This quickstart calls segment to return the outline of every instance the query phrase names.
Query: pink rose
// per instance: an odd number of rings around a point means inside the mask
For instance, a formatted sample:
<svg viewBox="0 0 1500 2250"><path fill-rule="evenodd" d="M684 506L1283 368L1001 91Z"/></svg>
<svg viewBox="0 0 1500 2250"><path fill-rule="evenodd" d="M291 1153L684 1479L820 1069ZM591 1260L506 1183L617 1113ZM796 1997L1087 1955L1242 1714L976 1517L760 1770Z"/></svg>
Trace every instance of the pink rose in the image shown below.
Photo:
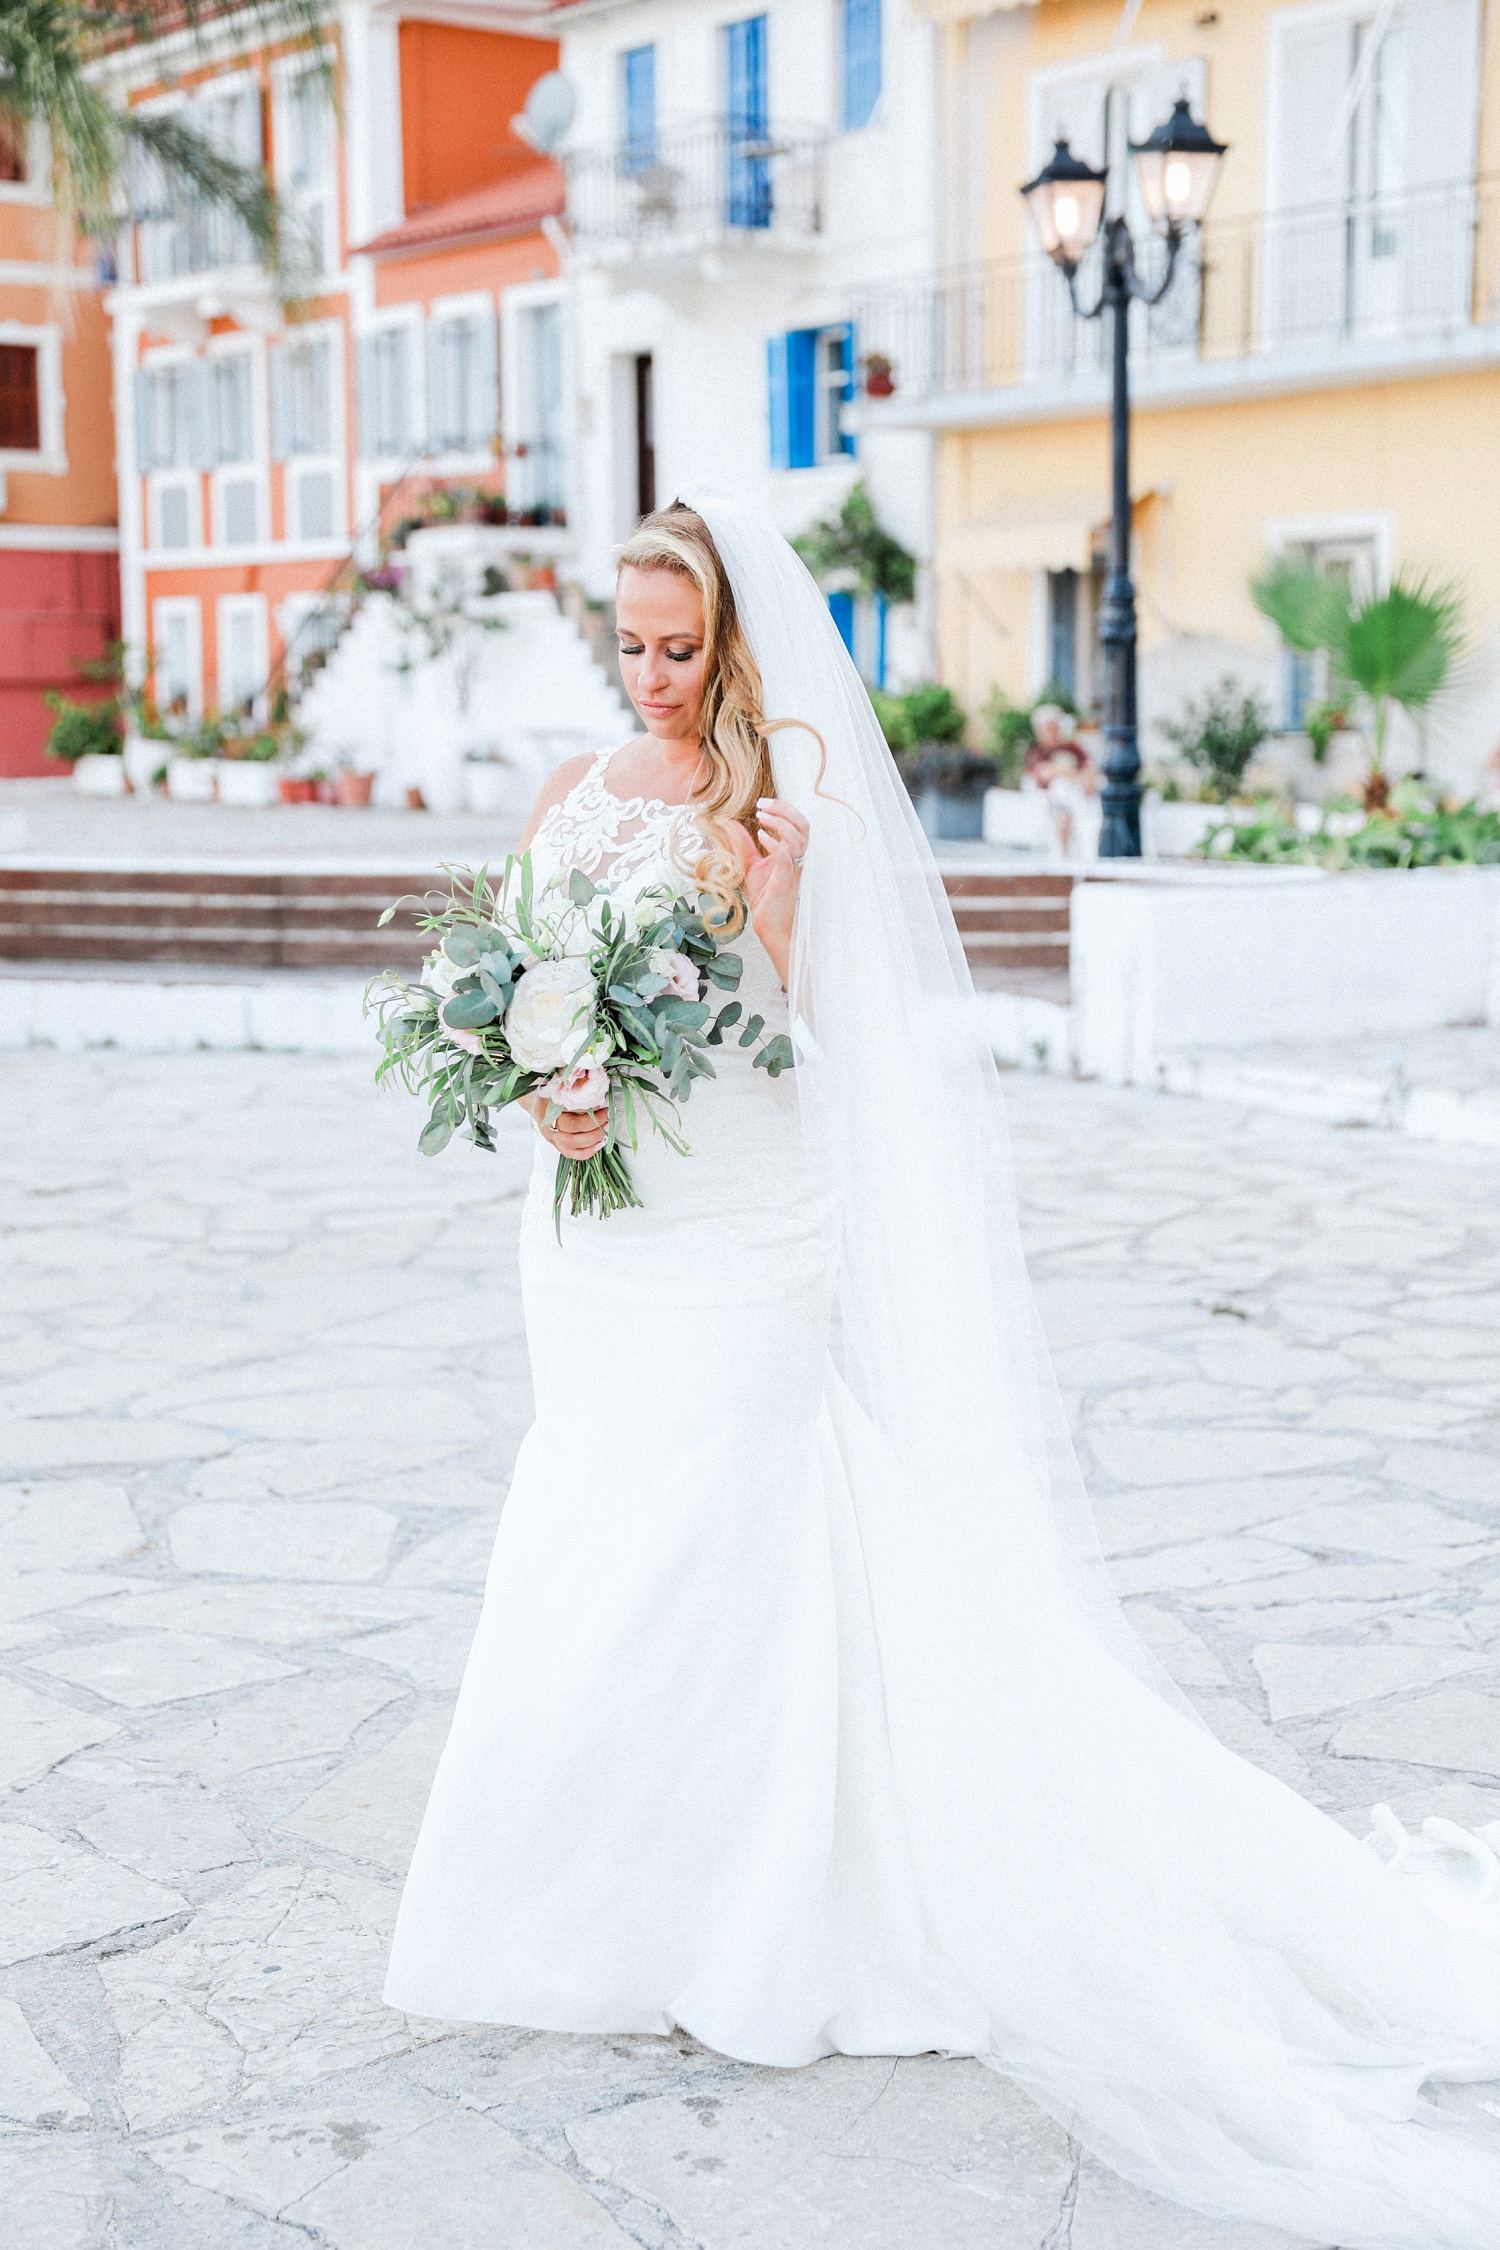
<svg viewBox="0 0 1500 2250"><path fill-rule="evenodd" d="M549 1102L556 1102L564 1111L585 1112L607 1107L609 1087L607 1071L602 1061L586 1057L569 1068L558 1072L537 1089Z"/></svg>
<svg viewBox="0 0 1500 2250"><path fill-rule="evenodd" d="M443 1028L446 1040L475 1055L481 1055L485 1052L480 1034L476 1031L453 1027L444 1021Z"/></svg>
<svg viewBox="0 0 1500 2250"><path fill-rule="evenodd" d="M695 1004L699 997L699 972L691 960L681 952L668 948L653 948L648 957L651 970L668 978L668 988L676 998Z"/></svg>

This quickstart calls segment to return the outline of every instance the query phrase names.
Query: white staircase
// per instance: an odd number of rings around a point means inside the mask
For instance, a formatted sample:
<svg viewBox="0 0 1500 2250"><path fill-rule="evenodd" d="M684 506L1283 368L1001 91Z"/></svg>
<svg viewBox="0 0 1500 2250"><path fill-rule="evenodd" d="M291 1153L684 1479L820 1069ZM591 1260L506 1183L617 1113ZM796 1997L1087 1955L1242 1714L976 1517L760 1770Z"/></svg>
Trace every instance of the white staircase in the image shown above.
<svg viewBox="0 0 1500 2250"><path fill-rule="evenodd" d="M322 764L376 773L375 802L398 805L417 787L433 811L473 810L521 820L546 775L565 758L626 740L633 730L632 716L577 629L547 590L482 595L486 566L513 564L520 536L513 528L455 524L414 532L404 552L409 574L401 596L371 593L299 703L296 722L308 734L308 754ZM421 635L402 629L402 601L452 597L460 587L469 617L499 619L501 630L460 621L443 653L428 655Z"/></svg>

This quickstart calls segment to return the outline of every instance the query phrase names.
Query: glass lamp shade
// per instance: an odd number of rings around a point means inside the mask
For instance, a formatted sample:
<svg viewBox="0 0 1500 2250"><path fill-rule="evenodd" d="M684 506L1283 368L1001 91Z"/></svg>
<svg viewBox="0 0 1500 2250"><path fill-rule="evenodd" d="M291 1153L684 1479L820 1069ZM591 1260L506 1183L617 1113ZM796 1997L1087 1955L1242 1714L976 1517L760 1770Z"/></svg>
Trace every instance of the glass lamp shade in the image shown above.
<svg viewBox="0 0 1500 2250"><path fill-rule="evenodd" d="M1057 140L1051 161L1020 191L1031 214L1042 249L1061 266L1072 267L1079 263L1097 235L1103 211L1107 176L1074 156L1066 139Z"/></svg>
<svg viewBox="0 0 1500 2250"><path fill-rule="evenodd" d="M1216 142L1206 128L1192 118L1186 97L1179 97L1169 118L1142 143L1132 145L1143 202L1154 227L1176 233L1204 219L1227 145Z"/></svg>

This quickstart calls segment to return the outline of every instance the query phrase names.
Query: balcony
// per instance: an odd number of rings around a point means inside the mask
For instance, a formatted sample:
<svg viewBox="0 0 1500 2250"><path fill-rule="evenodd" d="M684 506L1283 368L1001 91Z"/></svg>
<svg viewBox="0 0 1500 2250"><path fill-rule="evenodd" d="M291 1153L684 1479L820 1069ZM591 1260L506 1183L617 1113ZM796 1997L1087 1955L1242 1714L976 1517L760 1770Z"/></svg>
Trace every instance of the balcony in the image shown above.
<svg viewBox="0 0 1500 2250"><path fill-rule="evenodd" d="M1183 400L1303 389L1500 359L1500 180L1483 180L1210 225L1184 248L1172 288L1158 307L1132 307L1132 383L1138 397ZM859 357L889 360L891 390L851 410L856 425L964 426L991 420L1021 420L1091 407L1106 397L1109 365L1107 323L1077 320L1058 272L1039 253L960 269L933 280L866 291L854 306ZM1094 302L1100 246L1096 244L1078 277L1081 299ZM1163 244L1149 237L1144 254L1150 281L1162 271Z"/></svg>
<svg viewBox="0 0 1500 2250"><path fill-rule="evenodd" d="M825 134L817 127L751 128L722 119L663 130L609 147L579 150L566 158L568 225L580 253L597 264L694 264L729 246L755 254L763 249L804 250L816 244L821 231Z"/></svg>

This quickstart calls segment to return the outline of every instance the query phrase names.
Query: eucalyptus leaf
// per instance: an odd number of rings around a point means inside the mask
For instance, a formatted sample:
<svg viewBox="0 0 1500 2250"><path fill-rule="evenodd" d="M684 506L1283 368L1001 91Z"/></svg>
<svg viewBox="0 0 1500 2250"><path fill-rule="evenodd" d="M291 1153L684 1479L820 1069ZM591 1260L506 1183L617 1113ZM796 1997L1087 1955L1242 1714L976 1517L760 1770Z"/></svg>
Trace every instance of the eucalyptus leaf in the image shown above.
<svg viewBox="0 0 1500 2250"><path fill-rule="evenodd" d="M747 1048L756 1042L764 1028L764 1018L757 1013L750 1018L740 1036L739 1045L743 1048Z"/></svg>
<svg viewBox="0 0 1500 2250"><path fill-rule="evenodd" d="M576 867L570 872L567 888L568 897L575 906L586 907L596 895L597 887L581 869Z"/></svg>
<svg viewBox="0 0 1500 2250"><path fill-rule="evenodd" d="M452 1030L478 1030L496 1021L500 1012L494 1000L485 992L477 989L456 994L447 1004L443 1011L443 1021Z"/></svg>
<svg viewBox="0 0 1500 2250"><path fill-rule="evenodd" d="M476 933L468 929L456 929L449 934L445 941L443 949L449 960L459 967L470 968L479 957L481 946Z"/></svg>
<svg viewBox="0 0 1500 2250"><path fill-rule="evenodd" d="M446 1117L434 1114L420 1134L418 1145L420 1153L431 1156L440 1153L448 1144L453 1136L454 1124Z"/></svg>

